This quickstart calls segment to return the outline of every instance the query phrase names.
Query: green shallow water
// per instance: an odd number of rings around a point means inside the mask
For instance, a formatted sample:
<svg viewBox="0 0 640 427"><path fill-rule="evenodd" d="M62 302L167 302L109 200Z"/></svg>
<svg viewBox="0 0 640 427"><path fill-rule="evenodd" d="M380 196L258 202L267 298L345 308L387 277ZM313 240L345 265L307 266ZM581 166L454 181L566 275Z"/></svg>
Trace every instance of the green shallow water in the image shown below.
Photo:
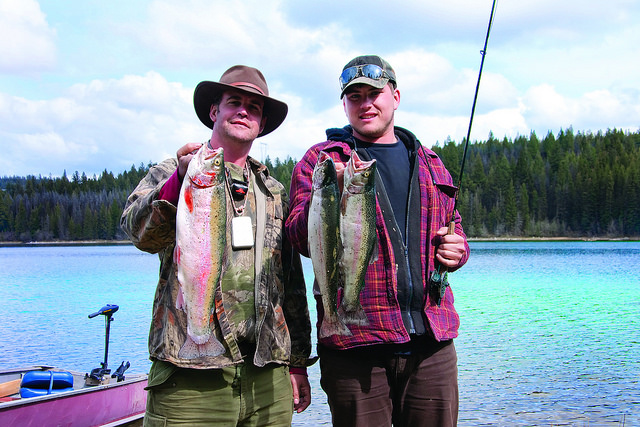
<svg viewBox="0 0 640 427"><path fill-rule="evenodd" d="M461 321L460 337L455 341L458 352L460 392L460 425L640 425L640 242L471 242L472 255L466 266L449 276ZM108 365L114 370L123 359L131 362L130 372L146 372L150 365L147 356L147 334L159 263L157 257L126 246L0 247L0 300L3 304L0 321L0 368L38 364L49 364L87 372L98 366L104 356L104 317L88 319L88 315L109 302L121 306L112 323ZM309 371L314 403L305 412L294 416L295 426L331 425L325 396L319 385L319 371L317 363ZM311 289L312 272L309 260L304 259L307 285ZM312 324L315 320L315 307L311 304Z"/></svg>

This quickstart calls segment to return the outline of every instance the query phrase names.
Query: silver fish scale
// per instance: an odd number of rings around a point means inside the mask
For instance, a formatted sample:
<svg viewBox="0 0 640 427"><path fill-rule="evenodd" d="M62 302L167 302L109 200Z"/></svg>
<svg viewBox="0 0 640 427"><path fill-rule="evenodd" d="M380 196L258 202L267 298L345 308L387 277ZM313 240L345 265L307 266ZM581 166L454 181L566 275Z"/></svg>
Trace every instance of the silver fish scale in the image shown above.
<svg viewBox="0 0 640 427"><path fill-rule="evenodd" d="M186 359L193 359L205 356L216 356L225 352L224 347L214 336L211 319L215 303L215 291L222 273L226 243L226 203L224 157L222 149L212 150L205 143L194 156L191 161L181 188L176 217L176 246L173 260L177 265L177 276L180 287L177 308L181 308L187 314L187 339L180 351L179 356Z"/></svg>
<svg viewBox="0 0 640 427"><path fill-rule="evenodd" d="M345 170L344 185L341 201L340 232L343 249L340 263L343 276L343 297L339 311L340 318L347 324L365 326L369 324L366 314L361 305L359 297L365 285L365 275L377 243L375 221L375 184L376 160L362 162L354 150Z"/></svg>
<svg viewBox="0 0 640 427"><path fill-rule="evenodd" d="M337 314L337 294L340 281L339 262L341 250L339 223L340 195L335 167L332 159L322 151L313 172L312 182L313 190L308 221L308 233L309 251L312 262L315 278L321 293L324 312L322 323L319 330L319 337L322 338L337 334L342 335L351 335L350 331L339 318Z"/></svg>

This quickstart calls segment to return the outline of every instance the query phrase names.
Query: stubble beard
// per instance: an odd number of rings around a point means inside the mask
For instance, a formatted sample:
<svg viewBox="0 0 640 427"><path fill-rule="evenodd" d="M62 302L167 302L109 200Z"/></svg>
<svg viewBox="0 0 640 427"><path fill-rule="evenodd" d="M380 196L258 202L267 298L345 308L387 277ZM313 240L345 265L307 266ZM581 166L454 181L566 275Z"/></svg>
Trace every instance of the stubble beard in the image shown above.
<svg viewBox="0 0 640 427"><path fill-rule="evenodd" d="M256 138L258 133L253 131L248 128L244 129L238 125L234 125L229 123L227 123L222 126L222 133L225 139L231 142L238 144L252 144Z"/></svg>
<svg viewBox="0 0 640 427"><path fill-rule="evenodd" d="M393 125L394 119L393 114L389 119L382 123L377 126L371 128L366 125L361 126L357 125L355 126L352 124L353 129L355 130L357 134L362 136L366 139L376 140L376 139L380 138L386 134L390 128L393 129Z"/></svg>

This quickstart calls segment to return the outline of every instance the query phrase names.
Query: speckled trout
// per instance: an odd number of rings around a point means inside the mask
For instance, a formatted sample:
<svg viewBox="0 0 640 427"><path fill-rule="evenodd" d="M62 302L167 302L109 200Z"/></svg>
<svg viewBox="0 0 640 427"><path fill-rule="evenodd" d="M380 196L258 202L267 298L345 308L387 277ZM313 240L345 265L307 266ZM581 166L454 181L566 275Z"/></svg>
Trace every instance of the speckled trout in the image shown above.
<svg viewBox="0 0 640 427"><path fill-rule="evenodd" d="M187 338L178 355L182 358L191 359L206 356L216 356L225 352L224 347L214 336L212 323L215 309L214 295L221 276L225 257L226 239L226 212L225 171L223 149L212 149L205 143L196 153L191 160L181 188L177 209L176 226L176 245L174 253L174 261L177 266L177 275L179 286L176 306L187 314Z"/></svg>
<svg viewBox="0 0 640 427"><path fill-rule="evenodd" d="M324 315L319 331L319 337L324 338L333 335L353 335L337 315L337 294L340 282L339 272L340 242L339 219L339 207L340 197L337 176L334 163L330 156L324 152L320 152L319 157L312 176L312 194L308 220L308 235L309 251L312 262L315 279L320 289Z"/></svg>
<svg viewBox="0 0 640 427"><path fill-rule="evenodd" d="M338 312L345 324L368 325L368 320L360 302L360 295L365 283L365 274L377 247L376 228L375 224L376 218L375 179L376 165L375 159L367 162L361 160L354 150L345 169L343 190L340 205L340 230L342 245L342 254L340 262L343 278L343 297Z"/></svg>

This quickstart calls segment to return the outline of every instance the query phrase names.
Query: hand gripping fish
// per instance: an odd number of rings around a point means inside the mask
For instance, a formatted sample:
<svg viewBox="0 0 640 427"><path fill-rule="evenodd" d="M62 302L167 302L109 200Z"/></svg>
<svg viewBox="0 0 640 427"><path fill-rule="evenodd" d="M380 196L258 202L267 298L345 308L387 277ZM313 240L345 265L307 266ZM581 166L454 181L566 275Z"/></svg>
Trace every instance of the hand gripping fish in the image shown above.
<svg viewBox="0 0 640 427"><path fill-rule="evenodd" d="M176 307L185 311L187 318L187 338L178 355L182 358L191 359L206 356L216 356L225 352L224 346L215 338L212 328L214 309L214 295L220 279L225 258L226 240L226 216L225 171L223 148L213 150L205 143L196 153L191 160L181 188L177 209L176 228L176 245L174 253L174 262L177 266L177 275L179 286Z"/></svg>
<svg viewBox="0 0 640 427"><path fill-rule="evenodd" d="M376 169L376 159L366 162L362 161L354 150L345 169L344 182L344 187L341 198L340 211L340 231L343 250L340 263L343 275L343 297L338 312L345 324L368 325L368 320L359 300L360 295L365 283L365 274L370 263L377 258L375 175Z"/></svg>
<svg viewBox="0 0 640 427"><path fill-rule="evenodd" d="M319 337L324 338L333 335L352 335L350 331L337 315L337 293L340 281L339 272L339 258L341 250L339 224L339 193L338 182L334 163L330 156L324 152L320 152L319 157L312 176L312 194L308 220L308 234L309 252L312 262L315 278L320 289L324 311L324 315L319 331Z"/></svg>

